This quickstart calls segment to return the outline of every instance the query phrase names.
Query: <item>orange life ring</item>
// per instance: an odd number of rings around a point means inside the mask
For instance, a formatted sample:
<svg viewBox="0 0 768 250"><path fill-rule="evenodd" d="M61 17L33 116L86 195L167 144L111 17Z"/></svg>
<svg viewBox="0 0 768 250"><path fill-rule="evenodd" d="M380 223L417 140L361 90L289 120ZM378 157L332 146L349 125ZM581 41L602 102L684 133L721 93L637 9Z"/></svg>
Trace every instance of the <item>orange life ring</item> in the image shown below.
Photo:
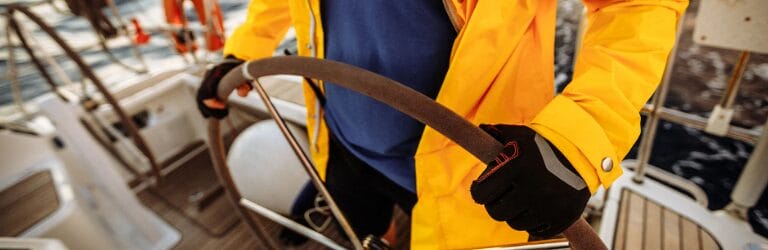
<svg viewBox="0 0 768 250"><path fill-rule="evenodd" d="M184 53L197 50L197 46L194 41L192 34L187 28L187 20L185 15L183 5L185 0L163 0L164 8L167 23L174 27L172 39L176 49L180 53ZM224 31L222 13L217 0L190 0L193 4L200 22L203 26L207 26L208 17L212 14L214 19L212 29L205 29L204 35L206 40L206 49L210 51L217 51L224 47ZM212 9L207 13L205 13L205 1L210 1ZM191 44L191 48L187 47Z"/></svg>

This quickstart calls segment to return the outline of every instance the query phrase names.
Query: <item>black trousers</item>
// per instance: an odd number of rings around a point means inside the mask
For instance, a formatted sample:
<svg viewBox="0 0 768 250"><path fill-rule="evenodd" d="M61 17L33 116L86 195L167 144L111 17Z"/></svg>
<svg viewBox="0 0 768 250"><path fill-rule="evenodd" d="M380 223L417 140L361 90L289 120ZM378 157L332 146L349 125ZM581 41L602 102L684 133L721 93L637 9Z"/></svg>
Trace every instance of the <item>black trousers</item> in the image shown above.
<svg viewBox="0 0 768 250"><path fill-rule="evenodd" d="M382 236L387 230L392 219L395 205L399 206L409 216L417 200L416 194L398 185L345 149L334 137L329 140L329 160L326 173L326 184L331 194L359 237L364 237L368 235Z"/></svg>

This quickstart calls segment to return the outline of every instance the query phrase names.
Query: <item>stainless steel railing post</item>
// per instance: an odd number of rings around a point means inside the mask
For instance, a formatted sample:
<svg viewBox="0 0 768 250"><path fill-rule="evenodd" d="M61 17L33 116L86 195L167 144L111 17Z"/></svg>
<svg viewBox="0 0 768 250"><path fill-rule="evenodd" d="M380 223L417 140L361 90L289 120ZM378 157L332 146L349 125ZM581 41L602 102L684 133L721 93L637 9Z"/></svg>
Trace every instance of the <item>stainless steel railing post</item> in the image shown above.
<svg viewBox="0 0 768 250"><path fill-rule="evenodd" d="M725 136L731 126L730 123L734 114L733 105L738 94L742 77L747 65L750 55L750 51L741 51L738 61L735 65L730 78L726 86L724 94L720 101L720 103L715 106L708 119L705 129L708 133L720 136Z"/></svg>
<svg viewBox="0 0 768 250"><path fill-rule="evenodd" d="M726 92L723 99L721 101L720 105L725 108L731 108L734 103L739 90L742 77L747 67L748 62L750 57L750 52L746 51L741 51L739 57L738 61L733 70L733 72L727 86Z"/></svg>
<svg viewBox="0 0 768 250"><path fill-rule="evenodd" d="M768 184L768 129L768 121L766 121L762 134L744 169L741 174L731 195L731 203L726 206L725 210L730 212L736 215L742 219L747 219L748 210L756 204Z"/></svg>

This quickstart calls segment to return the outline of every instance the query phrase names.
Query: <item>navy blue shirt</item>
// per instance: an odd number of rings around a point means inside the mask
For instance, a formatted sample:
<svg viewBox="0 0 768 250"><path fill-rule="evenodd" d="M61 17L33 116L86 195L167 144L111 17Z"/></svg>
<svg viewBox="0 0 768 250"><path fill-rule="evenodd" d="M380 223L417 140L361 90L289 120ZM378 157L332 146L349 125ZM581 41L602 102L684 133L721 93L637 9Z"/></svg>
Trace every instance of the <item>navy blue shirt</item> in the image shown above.
<svg viewBox="0 0 768 250"><path fill-rule="evenodd" d="M325 58L358 66L398 81L434 99L437 95L448 68L450 52L456 33L448 17L441 0L324 0L322 4L322 20L325 37ZM325 84L326 106L325 118L331 133L337 137L346 148L359 158L404 188L415 192L415 182L414 155L424 128L423 124L380 102L332 84Z"/></svg>

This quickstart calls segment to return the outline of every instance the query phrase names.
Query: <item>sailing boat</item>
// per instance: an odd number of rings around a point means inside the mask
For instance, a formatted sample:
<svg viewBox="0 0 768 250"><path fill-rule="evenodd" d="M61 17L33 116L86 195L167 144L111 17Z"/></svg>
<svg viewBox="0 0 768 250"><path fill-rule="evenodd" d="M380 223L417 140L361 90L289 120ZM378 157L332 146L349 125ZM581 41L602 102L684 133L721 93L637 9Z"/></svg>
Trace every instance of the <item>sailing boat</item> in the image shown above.
<svg viewBox="0 0 768 250"><path fill-rule="evenodd" d="M318 223L313 227L302 226L285 217L294 197L309 179L288 143L282 144L284 129L268 117L278 112L299 148L308 148L304 132L306 112L301 87L302 77L281 75L261 78L259 82L272 102L265 102L265 95L229 96L230 117L222 122L219 133L211 133L195 108L194 94L203 71L203 67L180 64L175 68L164 65L153 72L153 61L147 62L149 73L106 86L75 52L71 56L97 87L62 87L27 102L17 102L20 111L3 123L0 133L0 157L7 160L0 172L0 233L0 248L61 249L126 249L213 248L217 249L286 248L275 241L283 227L298 231L313 240L301 248L352 248L363 246L363 239L349 241L340 235L344 223ZM768 242L765 237L754 233L743 215L756 202L768 179L768 135L731 126L727 114L733 107L732 99L738 92L739 67L735 70L729 93L710 120L662 107L670 83L671 65L658 92L645 111L648 117L638 159L624 161L625 174L608 189L594 195L586 217L610 249L762 249ZM756 148L733 194L733 204L721 212L707 210L705 193L690 181L659 170L648 163L657 122L663 119L755 144ZM737 34L764 35L766 4L756 1L743 1L727 8L717 1L702 1L699 10L699 22L716 20L727 27L697 22L697 42L750 53L766 53L766 39L745 39ZM548 249L567 248L570 243L562 238L511 246L488 246L497 249ZM397 248L407 246L407 217L400 215L396 224L401 228ZM267 159L280 163L256 171L247 163ZM333 207L320 205L315 212L324 220L332 216ZM217 138L229 146L228 156L209 153L218 149ZM36 8L19 8L15 13L34 20ZM743 13L755 13L745 24ZM284 44L291 45L290 33Z"/></svg>

